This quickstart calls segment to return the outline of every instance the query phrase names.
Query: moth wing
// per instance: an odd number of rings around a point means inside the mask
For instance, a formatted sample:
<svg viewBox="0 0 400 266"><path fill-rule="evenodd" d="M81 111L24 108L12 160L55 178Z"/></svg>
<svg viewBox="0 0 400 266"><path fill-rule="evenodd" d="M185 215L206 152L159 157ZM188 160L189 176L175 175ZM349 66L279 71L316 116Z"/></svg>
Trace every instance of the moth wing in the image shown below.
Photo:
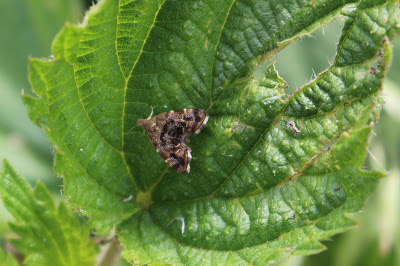
<svg viewBox="0 0 400 266"><path fill-rule="evenodd" d="M193 135L197 135L208 121L209 116L206 110L198 109L181 109L183 110L172 111L160 114L150 119L139 119L137 123L144 127L152 144L160 155L172 168L181 173L186 174L190 172L191 150L185 143L190 142L186 137L187 134Z"/></svg>
<svg viewBox="0 0 400 266"><path fill-rule="evenodd" d="M208 122L209 116L207 111L200 109L184 109L182 113L183 113L181 119L185 122L186 126L184 129L184 134L196 135L200 132L206 123Z"/></svg>
<svg viewBox="0 0 400 266"><path fill-rule="evenodd" d="M160 154L171 167L177 171L184 174L188 174L190 171L191 151L191 149L186 145L182 143L178 145L178 149L174 150L170 150L169 156L168 154L165 159L163 155Z"/></svg>

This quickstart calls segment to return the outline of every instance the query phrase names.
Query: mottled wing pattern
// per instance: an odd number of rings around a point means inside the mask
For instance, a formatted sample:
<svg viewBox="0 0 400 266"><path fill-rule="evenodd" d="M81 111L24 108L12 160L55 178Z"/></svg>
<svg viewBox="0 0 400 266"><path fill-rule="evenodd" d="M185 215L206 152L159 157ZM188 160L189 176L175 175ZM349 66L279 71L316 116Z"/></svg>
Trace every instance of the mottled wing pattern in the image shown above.
<svg viewBox="0 0 400 266"><path fill-rule="evenodd" d="M176 120L185 125L184 130L184 134L196 135L200 132L203 127L208 121L209 116L207 112L201 109L182 109L184 110L171 111L175 113L171 114Z"/></svg>
<svg viewBox="0 0 400 266"><path fill-rule="evenodd" d="M201 109L183 109L159 114L153 118L144 120L139 118L138 123L139 125L143 126L156 150L165 161L174 169L179 172L186 174L190 172L191 150L185 143L189 142L185 135L194 135L198 134L207 122L209 117L207 112Z"/></svg>
<svg viewBox="0 0 400 266"><path fill-rule="evenodd" d="M191 150L187 145L183 144L178 144L176 149L174 150L171 149L163 151L164 155L168 154L168 156L162 156L165 161L174 169L179 172L186 174L190 172L190 162L192 157L191 156Z"/></svg>

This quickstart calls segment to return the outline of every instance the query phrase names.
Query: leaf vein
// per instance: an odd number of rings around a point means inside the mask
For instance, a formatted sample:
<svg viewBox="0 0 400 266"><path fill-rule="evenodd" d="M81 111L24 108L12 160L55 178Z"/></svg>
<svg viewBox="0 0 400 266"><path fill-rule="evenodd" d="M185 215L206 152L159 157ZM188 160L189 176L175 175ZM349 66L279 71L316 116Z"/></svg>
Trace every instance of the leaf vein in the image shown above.
<svg viewBox="0 0 400 266"><path fill-rule="evenodd" d="M125 126L124 119L126 115L126 97L128 86L129 81L136 66L136 65L139 61L143 52L143 49L154 26L155 25L157 16L162 7L165 2L160 5L159 6L157 11L154 16L154 18L152 24L149 28L146 36L143 43L140 51L141 51L137 57L129 73L128 77L125 78L124 94L123 101L123 111L121 119L122 137L122 147L124 147L125 143L125 133L124 135ZM136 185L135 180L126 159L125 153L122 149L121 155L125 165L133 183L134 183L135 187L138 188ZM120 11L120 6L119 9Z"/></svg>
<svg viewBox="0 0 400 266"><path fill-rule="evenodd" d="M218 48L220 43L223 30L230 14L230 12L233 6L236 2L236 0L232 0L231 4L228 9L227 13L221 26L221 28L219 34L218 39L215 45L213 60L212 60L210 69L211 73L210 85L209 106L209 110L213 104L212 94L213 88L214 65L215 63L217 51Z"/></svg>

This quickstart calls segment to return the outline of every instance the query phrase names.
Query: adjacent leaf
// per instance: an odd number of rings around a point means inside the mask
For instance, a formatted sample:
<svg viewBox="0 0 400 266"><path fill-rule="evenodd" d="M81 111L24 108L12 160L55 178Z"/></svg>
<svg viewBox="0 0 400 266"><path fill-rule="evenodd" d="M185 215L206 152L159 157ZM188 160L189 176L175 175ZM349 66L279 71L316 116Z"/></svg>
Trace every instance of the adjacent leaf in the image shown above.
<svg viewBox="0 0 400 266"><path fill-rule="evenodd" d="M0 265L15 266L13 265L17 266L18 264L12 255L4 252L2 251L4 250L0 249Z"/></svg>
<svg viewBox="0 0 400 266"><path fill-rule="evenodd" d="M63 202L56 208L52 197L46 188L42 183L38 183L33 190L27 181L17 174L7 161L4 161L4 172L0 174L0 191L4 204L8 210L14 217L16 221L10 224L11 229L21 237L9 241L21 252L27 256L24 263L28 265L93 265L96 252L93 241L89 237L89 230L85 227L81 226L78 220L67 208Z"/></svg>
<svg viewBox="0 0 400 266"><path fill-rule="evenodd" d="M315 253L325 249L319 241L356 225L347 215L360 209L383 173L362 170L368 138L382 106L380 95L383 80L391 61L390 39L399 32L400 14L399 1L269 1L265 0L139 1L104 0L97 5L87 14L83 25L64 27L53 43L54 58L47 60L32 59L30 63L30 81L38 98L24 97L32 120L44 130L57 149L55 164L56 171L64 177L65 191L73 205L89 217L91 225L100 233L105 233L114 225L124 247L123 255L129 261L138 263L161 262L176 264L248 264L261 265L276 263L291 254L302 255ZM290 96L283 91L286 86L271 63L262 79L251 76L259 65L295 39L338 16L346 19L335 60L330 68ZM153 107L156 114L175 109L190 108L208 109L210 121L198 136L191 138L192 160L190 174L184 176L169 168L155 151L142 128L135 127L137 119L147 117Z"/></svg>

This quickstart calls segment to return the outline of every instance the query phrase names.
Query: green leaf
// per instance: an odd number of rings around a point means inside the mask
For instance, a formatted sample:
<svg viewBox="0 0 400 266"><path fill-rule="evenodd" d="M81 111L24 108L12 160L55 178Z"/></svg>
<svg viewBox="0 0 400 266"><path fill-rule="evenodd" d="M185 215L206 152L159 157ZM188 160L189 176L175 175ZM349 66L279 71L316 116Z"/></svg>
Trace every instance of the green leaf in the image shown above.
<svg viewBox="0 0 400 266"><path fill-rule="evenodd" d="M0 265L15 266L19 265L12 255L8 253L4 253L3 249L0 248Z"/></svg>
<svg viewBox="0 0 400 266"><path fill-rule="evenodd" d="M54 58L47 60L32 59L30 63L30 80L37 97L24 97L32 120L44 130L56 147L55 170L64 177L65 192L73 206L89 217L91 226L103 234L115 225L123 247L123 256L129 261L137 263L164 262L174 264L274 264L290 255L304 255L319 252L325 248L319 241L355 226L349 214L360 210L383 173L362 170L368 139L382 107L382 83L391 61L390 39L399 32L400 18L399 1L268 1L264 0L142 1L127 1L105 0L96 5L86 16L83 25L64 27L53 43ZM344 18L345 22L333 64L314 80L299 89L292 95L285 95L285 85L271 62L261 78L252 75L260 63L270 58L293 41L336 17ZM182 108L202 108L208 110L211 118L203 131L190 142L193 157L190 174L184 176L169 168L154 149L142 128L135 127L137 119L147 117L153 107L155 114Z"/></svg>
<svg viewBox="0 0 400 266"><path fill-rule="evenodd" d="M18 250L27 256L24 263L28 265L93 265L96 252L93 241L89 237L89 230L85 227L81 226L77 218L71 213L62 201L57 208L50 193L42 183L38 183L33 190L27 181L17 174L7 161L4 161L4 172L0 174L0 191L4 204L8 210L14 217L16 221L10 224L11 229L21 237L10 241Z"/></svg>

